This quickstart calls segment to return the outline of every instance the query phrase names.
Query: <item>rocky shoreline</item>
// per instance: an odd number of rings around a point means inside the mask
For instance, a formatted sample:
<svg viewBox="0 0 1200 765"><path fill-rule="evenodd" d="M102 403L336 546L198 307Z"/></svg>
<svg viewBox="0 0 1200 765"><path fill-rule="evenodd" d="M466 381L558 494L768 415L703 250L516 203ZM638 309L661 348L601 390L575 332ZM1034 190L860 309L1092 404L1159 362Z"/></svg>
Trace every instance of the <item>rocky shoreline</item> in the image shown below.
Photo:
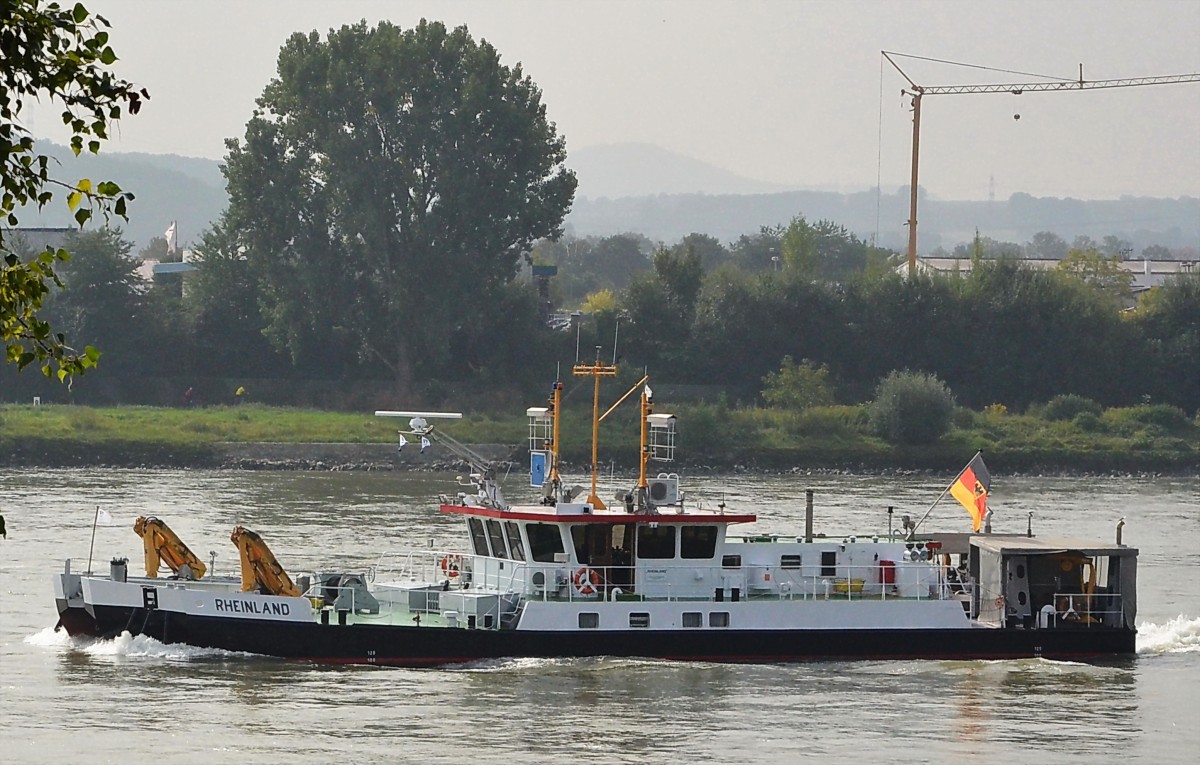
<svg viewBox="0 0 1200 765"><path fill-rule="evenodd" d="M469 466L437 447L422 453L416 444L399 453L393 444L295 443L238 443L228 442L184 448L175 446L70 444L69 448L21 448L0 456L0 466L50 468L218 469L256 471L369 471L464 472ZM672 470L697 475L781 475L810 476L871 475L899 477L944 475L948 468L911 468L864 463L778 466L735 463L726 465L684 462L673 465ZM1099 469L1095 466L1067 466L1035 463L1009 466L1003 472L1008 475L1127 478L1200 475L1200 465L1141 466L1134 469ZM528 458L522 449L500 444L471 445L480 454L516 474L526 471ZM564 461L564 469L573 474L587 473L587 464ZM617 473L627 476L636 474L636 465L617 465Z"/></svg>

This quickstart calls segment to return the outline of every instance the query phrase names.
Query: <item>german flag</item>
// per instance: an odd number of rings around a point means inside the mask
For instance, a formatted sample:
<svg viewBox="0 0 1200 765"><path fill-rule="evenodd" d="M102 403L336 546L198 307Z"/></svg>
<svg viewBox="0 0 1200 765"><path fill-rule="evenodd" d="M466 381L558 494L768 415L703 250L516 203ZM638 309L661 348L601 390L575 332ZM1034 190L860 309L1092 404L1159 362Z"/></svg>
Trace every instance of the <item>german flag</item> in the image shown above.
<svg viewBox="0 0 1200 765"><path fill-rule="evenodd" d="M990 474L984 463L980 451L964 469L951 487L949 492L967 509L973 520L973 530L978 533L987 510L986 504L990 486Z"/></svg>

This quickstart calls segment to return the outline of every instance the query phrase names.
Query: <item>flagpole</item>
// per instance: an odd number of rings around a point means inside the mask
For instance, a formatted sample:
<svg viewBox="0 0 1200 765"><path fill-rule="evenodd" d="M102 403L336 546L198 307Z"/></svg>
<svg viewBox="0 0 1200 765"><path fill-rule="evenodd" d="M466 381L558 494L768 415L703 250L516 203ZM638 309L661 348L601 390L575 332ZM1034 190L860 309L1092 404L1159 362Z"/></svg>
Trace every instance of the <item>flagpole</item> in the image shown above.
<svg viewBox="0 0 1200 765"><path fill-rule="evenodd" d="M87 571L88 575L91 575L92 571L92 560L96 530L98 523L98 516L100 508L98 504L94 516L90 547L89 545L89 555Z"/></svg>
<svg viewBox="0 0 1200 765"><path fill-rule="evenodd" d="M945 489L938 496L913 528L913 534L917 530L944 496L957 482L974 461L978 457L983 453L980 449L959 472Z"/></svg>

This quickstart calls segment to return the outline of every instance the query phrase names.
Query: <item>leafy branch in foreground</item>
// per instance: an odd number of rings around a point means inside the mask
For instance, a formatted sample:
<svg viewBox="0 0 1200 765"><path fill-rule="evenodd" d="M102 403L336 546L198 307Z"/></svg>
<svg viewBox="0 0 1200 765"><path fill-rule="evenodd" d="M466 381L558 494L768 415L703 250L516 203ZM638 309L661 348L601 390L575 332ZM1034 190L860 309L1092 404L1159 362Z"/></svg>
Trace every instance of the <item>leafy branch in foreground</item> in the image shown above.
<svg viewBox="0 0 1200 765"><path fill-rule="evenodd" d="M42 6L38 0L7 0L0 5L0 45L5 61L0 78L0 281L0 336L4 341L6 361L22 369L36 362L49 377L55 364L59 381L95 366L100 353L90 347L79 353L38 314L52 286L63 287L54 265L69 258L66 250L49 248L37 255L19 252L12 231L19 223L18 211L33 203L39 210L53 199L55 185L66 191L66 202L81 228L98 212L107 220L112 213L124 219L132 196L113 181L94 182L86 178L70 183L50 176L49 157L36 151L33 138L21 122L21 111L29 99L62 104L62 122L71 132L70 146L77 157L84 149L97 154L111 124L120 119L125 109L135 115L149 94L107 70L118 58L109 44L108 22L78 3L69 9L52 2Z"/></svg>

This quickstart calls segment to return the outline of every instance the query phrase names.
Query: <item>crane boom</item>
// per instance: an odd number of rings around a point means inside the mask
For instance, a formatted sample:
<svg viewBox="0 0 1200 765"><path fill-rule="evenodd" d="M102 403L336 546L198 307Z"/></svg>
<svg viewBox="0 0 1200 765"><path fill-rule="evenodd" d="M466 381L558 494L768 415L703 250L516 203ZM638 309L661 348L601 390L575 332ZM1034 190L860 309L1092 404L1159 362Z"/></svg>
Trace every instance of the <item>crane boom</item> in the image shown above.
<svg viewBox="0 0 1200 765"><path fill-rule="evenodd" d="M1083 78L1082 63L1078 79L1055 79L1039 82L996 84L929 86L917 85L890 56L894 55L903 56L908 54L890 54L886 51L880 52L908 82L910 87L901 90L901 95L911 96L913 109L913 129L910 192L910 210L907 258L909 276L914 275L916 268L918 176L919 160L919 139L922 96L927 95L970 94L975 93L1007 93L1017 96L1027 92L1055 92L1200 82L1200 73L1087 81Z"/></svg>
<svg viewBox="0 0 1200 765"><path fill-rule="evenodd" d="M989 84L921 87L913 86L914 90L926 95L941 94L990 93L1003 92L1020 95L1026 92L1099 89L1150 85L1173 84L1200 81L1200 73L1147 77L1098 80L1093 81L1081 80L1007 84Z"/></svg>

